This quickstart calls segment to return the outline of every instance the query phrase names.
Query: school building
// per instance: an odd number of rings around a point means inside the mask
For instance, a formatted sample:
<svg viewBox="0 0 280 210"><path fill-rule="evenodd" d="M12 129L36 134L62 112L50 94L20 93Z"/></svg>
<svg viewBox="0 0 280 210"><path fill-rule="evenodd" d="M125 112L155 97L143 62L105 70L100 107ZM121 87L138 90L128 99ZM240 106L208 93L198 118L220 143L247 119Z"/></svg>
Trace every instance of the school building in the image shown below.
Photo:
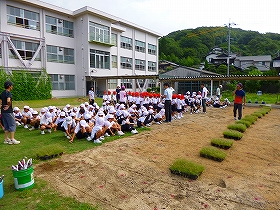
<svg viewBox="0 0 280 210"><path fill-rule="evenodd" d="M40 71L45 68L51 78L53 91L52 92L53 97L81 96L85 96L90 86L94 86L96 92L102 93L105 90L112 90L116 89L117 85L124 85L130 90L137 91L144 87L151 87L156 86L157 82L152 75L158 75L158 40L161 36L160 34L122 19L87 6L81 8L73 11L40 1L36 0L0 0L0 66L7 71L11 71L15 69L22 69L32 71Z"/></svg>

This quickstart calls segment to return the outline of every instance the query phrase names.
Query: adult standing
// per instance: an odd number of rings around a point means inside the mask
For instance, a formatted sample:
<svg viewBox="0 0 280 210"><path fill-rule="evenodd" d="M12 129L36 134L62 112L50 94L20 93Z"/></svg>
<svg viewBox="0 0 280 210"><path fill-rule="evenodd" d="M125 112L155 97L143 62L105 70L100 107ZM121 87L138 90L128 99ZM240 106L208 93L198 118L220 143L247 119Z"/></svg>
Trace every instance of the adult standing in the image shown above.
<svg viewBox="0 0 280 210"><path fill-rule="evenodd" d="M216 97L220 99L221 99L221 91L222 85L219 85L216 90Z"/></svg>
<svg viewBox="0 0 280 210"><path fill-rule="evenodd" d="M17 141L14 137L16 129L16 124L13 113L12 102L12 96L11 91L13 87L13 83L9 81L4 82L4 86L5 90L1 93L1 98L2 102L1 111L4 128L4 132L5 136L4 144L11 144L9 145L15 144L19 144L20 142L21 141ZM10 134L10 139L9 137Z"/></svg>
<svg viewBox="0 0 280 210"><path fill-rule="evenodd" d="M234 110L233 108L234 115L234 119L236 120L240 120L242 117L242 103L243 103L245 107L246 105L246 95L244 89L243 91L243 87L242 83L238 83L235 90L232 93L232 95L235 95L234 104ZM237 109L238 111L238 118L236 117L237 113Z"/></svg>
<svg viewBox="0 0 280 210"><path fill-rule="evenodd" d="M202 93L202 101L203 113L207 114L206 113L206 102L208 91L208 90L205 86L203 82L201 85L202 91L201 95Z"/></svg>
<svg viewBox="0 0 280 210"><path fill-rule="evenodd" d="M89 92L88 91L89 103L91 105L93 105L95 101L95 97L94 88L95 87L91 86Z"/></svg>
<svg viewBox="0 0 280 210"><path fill-rule="evenodd" d="M165 100L164 101L165 115L166 119L165 122L171 122L171 103L173 90L168 83L164 83L163 85L165 90L164 91L164 95L162 96Z"/></svg>
<svg viewBox="0 0 280 210"><path fill-rule="evenodd" d="M117 103L119 103L120 97L120 93L121 89L120 86L117 86L116 91L116 97Z"/></svg>

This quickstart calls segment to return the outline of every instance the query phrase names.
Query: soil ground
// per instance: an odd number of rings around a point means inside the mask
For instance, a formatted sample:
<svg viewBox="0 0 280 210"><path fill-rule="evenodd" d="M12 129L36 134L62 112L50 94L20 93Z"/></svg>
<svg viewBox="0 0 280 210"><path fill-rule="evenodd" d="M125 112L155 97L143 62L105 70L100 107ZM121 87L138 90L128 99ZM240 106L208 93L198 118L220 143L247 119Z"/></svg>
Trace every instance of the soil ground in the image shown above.
<svg viewBox="0 0 280 210"><path fill-rule="evenodd" d="M101 209L112 210L116 209L133 210L138 209L149 210L174 209L178 210L199 209L280 209L280 109L272 109L270 113L259 119L256 123L246 130L242 139L234 142L233 146L228 150L226 150L227 156L224 161L218 162L198 156L200 149L205 146L209 146L212 138L223 137L222 133L228 125L234 123L232 107L227 107L226 109L208 108L207 114L193 114L185 113L182 119L159 125L152 125L151 130L99 146L92 149L75 154L65 154L60 158L35 166L35 177L48 180L52 187L64 195L73 197L79 201L99 205ZM177 158L184 158L188 160L192 160L205 166L205 170L198 179L194 181L183 177L171 174L169 168ZM260 107L246 107L243 111L244 116L258 110Z"/></svg>

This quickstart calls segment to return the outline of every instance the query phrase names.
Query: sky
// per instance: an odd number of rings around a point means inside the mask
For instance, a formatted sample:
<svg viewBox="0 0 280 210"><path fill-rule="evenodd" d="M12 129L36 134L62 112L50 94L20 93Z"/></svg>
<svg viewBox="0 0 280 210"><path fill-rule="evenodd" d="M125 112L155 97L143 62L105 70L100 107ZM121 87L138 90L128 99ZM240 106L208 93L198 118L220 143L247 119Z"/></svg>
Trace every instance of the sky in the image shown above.
<svg viewBox="0 0 280 210"><path fill-rule="evenodd" d="M280 14L278 5L280 4L279 0L40 0L70 10L75 10L85 6L89 6L96 9L133 23L158 33L164 36L174 31L200 27L223 26L231 24L232 27L246 30L257 31L261 33L271 32L280 34L280 26L277 24Z"/></svg>

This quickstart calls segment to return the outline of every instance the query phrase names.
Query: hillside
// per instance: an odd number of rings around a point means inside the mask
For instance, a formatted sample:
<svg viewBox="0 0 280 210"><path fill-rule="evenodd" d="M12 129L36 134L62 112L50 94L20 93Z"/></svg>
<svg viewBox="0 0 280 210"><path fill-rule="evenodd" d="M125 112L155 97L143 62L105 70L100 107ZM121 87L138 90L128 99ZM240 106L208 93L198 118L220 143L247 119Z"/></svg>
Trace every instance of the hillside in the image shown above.
<svg viewBox="0 0 280 210"><path fill-rule="evenodd" d="M159 50L160 60L166 60L186 66L192 66L199 65L205 58L210 51L215 47L221 47L227 54L228 48L228 27L200 27L195 29L189 29L172 32L159 40ZM261 55L270 55L274 58L277 57L277 53L280 48L280 35L275 33L268 33L264 34L254 31L248 31L237 28L231 28L231 52L244 56Z"/></svg>

